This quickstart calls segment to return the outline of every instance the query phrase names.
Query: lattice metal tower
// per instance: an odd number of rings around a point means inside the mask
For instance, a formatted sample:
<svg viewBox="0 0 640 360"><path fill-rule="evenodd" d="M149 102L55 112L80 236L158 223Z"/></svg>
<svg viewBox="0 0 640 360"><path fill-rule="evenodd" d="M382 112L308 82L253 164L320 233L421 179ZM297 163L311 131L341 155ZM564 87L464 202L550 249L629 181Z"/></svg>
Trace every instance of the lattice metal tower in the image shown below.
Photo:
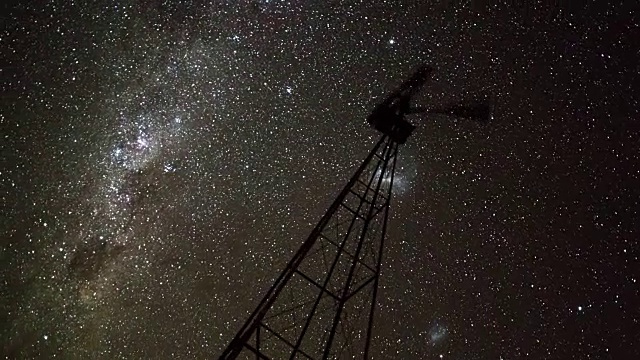
<svg viewBox="0 0 640 360"><path fill-rule="evenodd" d="M222 354L220 359L250 358L265 359L312 359L369 358L372 328L379 279L399 144L405 143L415 127L405 120L405 115L420 112L436 112L463 116L472 108L456 106L439 109L411 108L410 101L423 85L433 70L427 66L422 66L381 104L376 107L368 119L370 125L381 132L382 136L269 290L255 310Z"/></svg>

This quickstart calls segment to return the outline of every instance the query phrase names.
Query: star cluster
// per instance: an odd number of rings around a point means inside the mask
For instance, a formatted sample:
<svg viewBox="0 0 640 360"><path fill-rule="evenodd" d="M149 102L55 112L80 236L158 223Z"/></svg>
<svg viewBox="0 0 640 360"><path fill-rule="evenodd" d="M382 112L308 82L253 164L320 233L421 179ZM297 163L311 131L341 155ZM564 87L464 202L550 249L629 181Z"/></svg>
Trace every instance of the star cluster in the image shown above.
<svg viewBox="0 0 640 360"><path fill-rule="evenodd" d="M54 1L7 4L0 39L3 48L0 176L2 220L0 250L0 348L5 358L209 358L218 356L379 137L365 122L367 114L421 62L434 66L435 74L415 100L418 105L436 106L488 97L493 105L492 121L485 125L439 115L411 117L417 131L400 150L371 351L376 359L484 358L634 358L639 356L640 265L637 253L640 188L637 47L640 25L637 4L548 5L538 2L520 8L471 2L247 0L198 2Z"/></svg>

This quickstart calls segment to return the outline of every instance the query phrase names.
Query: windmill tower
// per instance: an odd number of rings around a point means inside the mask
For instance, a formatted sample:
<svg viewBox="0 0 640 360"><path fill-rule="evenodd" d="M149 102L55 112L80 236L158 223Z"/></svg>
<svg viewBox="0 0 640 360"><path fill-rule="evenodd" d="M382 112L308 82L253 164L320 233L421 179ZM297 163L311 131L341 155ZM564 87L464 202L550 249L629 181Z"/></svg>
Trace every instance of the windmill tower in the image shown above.
<svg viewBox="0 0 640 360"><path fill-rule="evenodd" d="M422 66L370 114L367 122L382 134L379 140L268 291L260 303L221 355L219 359L314 359L369 358L373 321L391 198L399 144L404 144L415 128L405 119L405 115L423 112L441 113L467 117L487 117L489 108L451 106L441 109L414 108L410 106L411 100L424 84L432 72L432 67Z"/></svg>

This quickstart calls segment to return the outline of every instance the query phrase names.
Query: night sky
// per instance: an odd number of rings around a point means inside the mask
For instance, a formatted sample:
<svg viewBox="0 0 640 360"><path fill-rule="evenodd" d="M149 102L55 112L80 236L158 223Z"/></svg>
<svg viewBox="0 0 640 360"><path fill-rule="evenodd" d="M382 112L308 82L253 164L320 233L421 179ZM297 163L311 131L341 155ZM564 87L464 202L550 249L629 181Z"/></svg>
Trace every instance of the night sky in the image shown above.
<svg viewBox="0 0 640 360"><path fill-rule="evenodd" d="M206 359L219 355L379 137L365 122L369 111L423 62L436 70L415 103L434 106L487 97L493 102L493 121L487 125L439 116L419 116L409 119L419 128L400 150L372 344L374 359L640 359L640 264L637 241L640 237L639 6L630 0L623 5L529 5L520 8L463 1L399 1L221 0L208 2L96 1L31 1L2 5L0 151L0 348L5 358L126 359Z"/></svg>

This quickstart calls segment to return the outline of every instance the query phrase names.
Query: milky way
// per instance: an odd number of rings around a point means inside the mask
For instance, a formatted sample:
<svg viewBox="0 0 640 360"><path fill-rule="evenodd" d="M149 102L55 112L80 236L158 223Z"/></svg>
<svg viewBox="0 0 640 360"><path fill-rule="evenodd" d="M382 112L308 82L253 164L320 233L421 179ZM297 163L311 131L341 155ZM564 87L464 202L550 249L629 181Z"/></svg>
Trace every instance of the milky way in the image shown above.
<svg viewBox="0 0 640 360"><path fill-rule="evenodd" d="M635 253L640 193L637 72L638 4L487 6L473 2L240 0L204 2L85 2L51 1L40 6L28 1L6 6L1 41L3 46L0 180L2 217L0 263L0 348L7 358L117 359L122 358L187 359L217 357L379 137L366 123L367 114L418 65L426 62L436 70L415 103L434 107L481 98L492 99L492 122L484 125L445 116L412 116L415 134L400 148L371 349L375 359L484 358L638 358L640 264Z"/></svg>

